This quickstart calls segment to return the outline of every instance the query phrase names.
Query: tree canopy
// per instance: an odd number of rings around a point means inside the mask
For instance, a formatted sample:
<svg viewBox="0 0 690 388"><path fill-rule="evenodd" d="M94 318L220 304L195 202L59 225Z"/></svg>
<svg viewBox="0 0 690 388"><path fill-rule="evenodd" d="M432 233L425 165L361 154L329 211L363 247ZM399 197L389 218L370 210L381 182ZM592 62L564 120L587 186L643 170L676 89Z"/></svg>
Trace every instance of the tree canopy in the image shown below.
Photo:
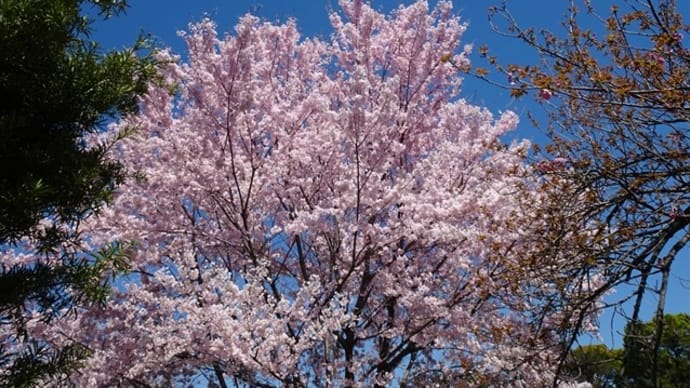
<svg viewBox="0 0 690 388"><path fill-rule="evenodd" d="M487 46L478 50L489 66L471 67L469 46L459 45L466 27L454 13L451 1L417 1L385 15L363 0L343 0L331 16L331 39L301 38L296 20L277 25L248 14L224 37L209 18L192 24L183 36L189 50L186 61L166 50L140 57L141 42L124 52L101 53L88 34L89 21L81 16L82 6L92 4L106 17L123 12L124 1L0 1L3 39L0 80L6 102L0 109L0 188L0 243L3 247L0 298L2 379L10 385L68 381L83 386L196 384L200 380L221 386L412 386L436 383L476 386L555 386L584 378L600 386L668 386L687 379L687 316L663 315L672 265L690 239L689 145L690 53L682 36L690 32L674 0L632 0L603 12L588 1L570 3L561 33L521 27L506 4L490 8L490 21L497 31L526 43L541 57L537 64L505 63ZM528 141L504 142L503 135L517 127L517 115L507 111L499 117L460 98L463 71L508 89L515 98L532 96L548 111L546 125L532 117L551 137L550 143L531 152ZM571 349L581 334L597 331L597 313L609 306L629 319L621 351L594 346ZM641 323L641 305L652 293L657 298L654 319ZM603 298L622 285L634 290L616 299ZM109 293L108 280L117 275L119 287Z"/></svg>
<svg viewBox="0 0 690 388"><path fill-rule="evenodd" d="M569 357L564 372L579 380L593 383L595 388L616 387L655 387L652 356L655 352L655 336L657 325L655 320L642 323L629 323L625 330L623 349L609 349L604 345L589 345L576 348ZM658 351L658 387L683 387L690 381L690 315L682 314L668 314L664 316L663 332Z"/></svg>
<svg viewBox="0 0 690 388"><path fill-rule="evenodd" d="M86 343L95 354L73 380L82 385L153 385L192 384L199 379L222 386L351 386L421 385L441 377L449 384L530 386L554 382L558 356L562 351L561 326L572 324L560 308L569 292L584 293L597 281L571 278L566 274L583 264L563 255L538 255L541 231L549 227L540 214L542 178L525 161L528 142L502 143L501 136L517 126L517 116L509 111L496 118L484 108L469 104L459 96L462 77L450 63L466 63L469 49L458 42L465 28L447 0L430 7L422 0L384 15L362 1L342 1L342 11L331 13L332 40L301 39L295 20L278 26L247 14L230 34L221 36L210 19L192 25L184 37L188 47L188 62L161 53L169 64L160 71L169 85L153 86L139 114L124 117L113 130L135 126L141 129L109 153L139 176L126 182L102 216L85 222L81 230L95 245L112 238L137 241L132 258L133 273L126 277L106 307L79 315L79 319L40 329L46 341L63 342L65 333Z"/></svg>

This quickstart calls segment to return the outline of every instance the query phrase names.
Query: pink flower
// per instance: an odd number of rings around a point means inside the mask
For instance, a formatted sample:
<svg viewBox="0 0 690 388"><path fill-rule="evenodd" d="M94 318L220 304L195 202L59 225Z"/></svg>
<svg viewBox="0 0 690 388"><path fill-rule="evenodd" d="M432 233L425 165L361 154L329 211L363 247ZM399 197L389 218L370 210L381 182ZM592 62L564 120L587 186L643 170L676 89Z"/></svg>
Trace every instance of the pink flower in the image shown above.
<svg viewBox="0 0 690 388"><path fill-rule="evenodd" d="M549 100L552 96L552 92L548 89L544 88L540 91L539 95L542 99L547 100Z"/></svg>
<svg viewBox="0 0 690 388"><path fill-rule="evenodd" d="M542 160L537 163L537 170L542 173L546 173L554 171L553 167L550 162L546 160Z"/></svg>
<svg viewBox="0 0 690 388"><path fill-rule="evenodd" d="M558 157L551 160L542 160L537 163L536 168L538 172L545 173L554 172L562 170L566 167L569 161L567 158Z"/></svg>
<svg viewBox="0 0 690 388"><path fill-rule="evenodd" d="M649 56L650 60L657 62L659 65L663 65L665 62L665 58L658 53L653 51L651 52L650 52L648 56Z"/></svg>

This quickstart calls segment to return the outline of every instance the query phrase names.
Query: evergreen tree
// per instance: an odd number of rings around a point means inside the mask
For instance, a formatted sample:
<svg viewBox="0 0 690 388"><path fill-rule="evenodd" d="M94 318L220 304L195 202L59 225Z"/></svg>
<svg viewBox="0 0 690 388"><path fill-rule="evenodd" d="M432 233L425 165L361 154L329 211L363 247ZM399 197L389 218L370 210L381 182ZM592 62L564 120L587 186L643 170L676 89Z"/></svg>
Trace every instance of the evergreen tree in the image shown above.
<svg viewBox="0 0 690 388"><path fill-rule="evenodd" d="M122 13L127 6L124 0L1 0L0 6L0 134L0 385L26 386L45 375L58 375L74 366L76 361L87 354L86 349L78 344L56 349L45 343L33 340L29 323L37 320L48 322L78 308L103 302L107 293L107 275L125 265L126 244L115 242L96 252L87 252L82 247L78 226L85 218L97 213L100 206L107 201L126 173L121 165L106 158L105 153L109 145L89 145L88 139L102 131L107 120L137 111L137 97L144 94L156 71L156 61L142 38L131 49L103 53L89 37L90 19L83 14L87 6L93 6L104 19Z"/></svg>
<svg viewBox="0 0 690 388"><path fill-rule="evenodd" d="M629 322L625 329L624 349L610 349L603 345L589 345L576 348L570 355L565 365L564 372L575 379L592 383L595 388L614 387L685 387L690 380L690 315L681 313L664 315L663 331L657 355L658 369L658 385L654 383L653 360L657 323L655 319L648 322Z"/></svg>

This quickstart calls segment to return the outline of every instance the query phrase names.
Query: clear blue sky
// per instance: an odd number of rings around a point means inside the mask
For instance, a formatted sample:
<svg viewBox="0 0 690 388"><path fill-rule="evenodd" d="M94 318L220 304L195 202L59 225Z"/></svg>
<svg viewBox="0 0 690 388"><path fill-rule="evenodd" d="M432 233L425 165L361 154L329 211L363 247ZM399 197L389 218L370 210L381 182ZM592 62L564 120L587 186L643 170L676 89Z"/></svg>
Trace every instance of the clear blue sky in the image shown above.
<svg viewBox="0 0 690 388"><path fill-rule="evenodd" d="M149 33L162 45L185 57L184 43L177 35L177 31L186 30L189 23L199 20L206 15L216 21L220 32L231 32L239 17L248 12L270 21L280 22L292 17L297 19L299 28L303 36L328 38L331 31L327 13L338 7L337 0L129 0L129 9L125 15L103 22L95 22L92 37L100 43L103 49L119 49L131 45L140 32ZM462 19L470 23L461 43L473 43L476 49L485 43L505 62L532 64L536 59L532 50L516 41L501 37L491 31L487 17L487 9L493 5L500 5L502 0L453 0L454 7ZM467 77L461 96L478 105L486 106L496 114L504 110L513 110L523 118L518 130L513 134L513 138L527 138L534 142L545 143L545 137L531 126L526 116L527 111L539 114L542 110L531 98L525 98L515 101L508 96L508 92ZM508 2L512 13L522 26L533 26L557 31L569 2L565 0L513 0ZM685 257L689 252L681 252L675 266L674 279L667 304L667 312L690 312L690 305L685 302L690 291L682 287L678 275L690 280L690 270ZM611 314L605 314L601 320L603 339L609 345L620 346L620 337L614 333L622 331L624 322L620 319L613 324L613 334L611 328ZM370 0L374 7L387 12L401 4L409 4L413 0ZM598 0L594 3L605 14L611 3L622 3L614 0ZM690 21L690 1L679 0L681 10L686 16L685 22ZM650 300L647 304L647 319L655 305Z"/></svg>

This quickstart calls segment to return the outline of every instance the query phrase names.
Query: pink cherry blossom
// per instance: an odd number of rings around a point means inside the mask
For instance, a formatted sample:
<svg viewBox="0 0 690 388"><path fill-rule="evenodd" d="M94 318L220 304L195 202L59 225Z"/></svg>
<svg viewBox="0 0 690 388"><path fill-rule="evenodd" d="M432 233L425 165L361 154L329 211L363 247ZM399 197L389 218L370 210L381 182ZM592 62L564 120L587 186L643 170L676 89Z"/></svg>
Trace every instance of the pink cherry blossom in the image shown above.
<svg viewBox="0 0 690 388"><path fill-rule="evenodd" d="M543 160L539 161L536 165L536 170L542 173L547 173L560 171L566 168L570 162L567 158L557 157L550 160Z"/></svg>
<svg viewBox="0 0 690 388"><path fill-rule="evenodd" d="M650 60L655 62L659 64L659 65L663 65L666 61L662 54L658 52L654 51L650 51L652 52L649 52L648 56Z"/></svg>
<svg viewBox="0 0 690 388"><path fill-rule="evenodd" d="M676 32L672 35L674 42L679 43L681 43L683 40L683 34L679 32Z"/></svg>
<svg viewBox="0 0 690 388"><path fill-rule="evenodd" d="M544 100L549 100L552 96L552 92L548 89L544 88L540 90L539 96Z"/></svg>
<svg viewBox="0 0 690 388"><path fill-rule="evenodd" d="M329 16L334 30L330 41L301 38L295 20L277 26L247 14L229 35L218 34L212 20L202 20L181 34L188 44L189 62L169 61L161 76L169 85L152 85L138 115L124 118L110 133L136 126L136 134L119 142L111 153L141 178L126 182L112 204L84 225L83 233L94 246L114 238L138 243L132 258L133 273L116 281L116 290L105 308L83 312L76 320L41 329L50 343L77 339L90 347L94 355L72 379L80 386L104 386L141 383L168 386L205 378L235 380L251 386L360 386L414 384L435 376L454 381L483 381L496 386L542 386L553 381L560 349L559 327L569 315L550 305L572 280L549 277L576 263L572 258L534 256L532 227L545 225L534 210L542 197L524 159L529 143L501 144L501 136L517 127L518 117L509 111L496 118L485 108L475 106L460 97L461 74L438 60L452 52L461 61L469 49L458 46L466 27L453 12L450 1L440 1L432 9L422 0L385 16L364 2L342 0L340 12ZM539 257L536 267L527 257ZM179 94L168 94L172 84Z"/></svg>

